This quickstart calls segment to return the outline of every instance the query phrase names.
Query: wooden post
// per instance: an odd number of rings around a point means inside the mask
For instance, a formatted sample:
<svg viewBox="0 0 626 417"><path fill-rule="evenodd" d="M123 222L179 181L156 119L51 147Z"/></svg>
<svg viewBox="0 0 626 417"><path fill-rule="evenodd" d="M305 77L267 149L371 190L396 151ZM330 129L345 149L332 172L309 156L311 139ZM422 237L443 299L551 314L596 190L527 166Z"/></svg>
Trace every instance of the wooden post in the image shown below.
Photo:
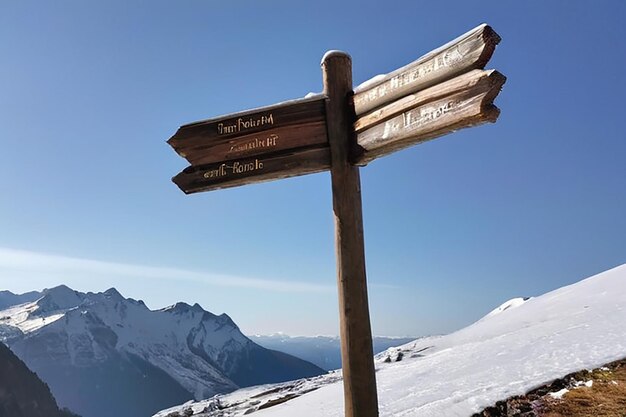
<svg viewBox="0 0 626 417"><path fill-rule="evenodd" d="M378 406L370 321L367 294L359 168L350 164L349 159L351 148L356 142L353 124L356 118L355 111L350 99L352 94L352 81L351 58L345 52L332 51L323 56L322 65L324 93L327 97L326 105L328 134L331 157L331 172L334 214L335 218L339 305L345 414L346 417L378 417Z"/></svg>

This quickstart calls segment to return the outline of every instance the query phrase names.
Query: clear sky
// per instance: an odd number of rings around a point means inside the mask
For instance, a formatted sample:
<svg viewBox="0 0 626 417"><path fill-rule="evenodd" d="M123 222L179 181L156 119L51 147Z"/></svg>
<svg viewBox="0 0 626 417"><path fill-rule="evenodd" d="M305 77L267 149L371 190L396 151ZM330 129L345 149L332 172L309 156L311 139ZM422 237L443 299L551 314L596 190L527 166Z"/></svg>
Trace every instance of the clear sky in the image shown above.
<svg viewBox="0 0 626 417"><path fill-rule="evenodd" d="M472 322L511 297L538 295L626 262L626 45L626 1L500 1L248 1L0 1L0 288L20 292L65 284L82 291L102 291L112 287L157 309L177 301L196 302L215 313L227 312L246 333L338 334L332 205L329 173L186 196L169 179L187 165L165 142L181 124L321 92L320 60L326 50L340 49L352 54L355 84L397 68L486 21L503 37L489 66L509 77L496 103L503 111L497 124L468 129L378 160L361 170L366 251L373 332L380 335L421 335L449 332Z"/></svg>

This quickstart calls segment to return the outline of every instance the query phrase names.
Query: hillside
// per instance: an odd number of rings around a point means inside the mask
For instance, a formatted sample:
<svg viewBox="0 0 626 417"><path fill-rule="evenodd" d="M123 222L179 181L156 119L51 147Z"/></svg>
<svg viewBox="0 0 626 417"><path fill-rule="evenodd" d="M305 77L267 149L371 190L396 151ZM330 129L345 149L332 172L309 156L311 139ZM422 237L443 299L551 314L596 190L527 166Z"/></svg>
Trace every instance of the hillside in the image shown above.
<svg viewBox="0 0 626 417"><path fill-rule="evenodd" d="M66 410L60 411L47 385L40 380L29 368L2 343L0 343L0 417L69 417L76 416Z"/></svg>
<svg viewBox="0 0 626 417"><path fill-rule="evenodd" d="M521 395L534 388L581 369L591 369L626 357L626 264L535 298L510 300L470 326L446 336L423 338L379 354L375 357L381 416L415 416L424 417L461 416L466 417L512 395ZM194 416L238 416L252 413L256 416L286 417L295 415L338 417L343 415L343 391L339 372L325 376L278 385L251 388L202 402L164 411L155 416L162 417L173 411L179 412L189 409ZM219 407L221 411L199 413Z"/></svg>
<svg viewBox="0 0 626 417"><path fill-rule="evenodd" d="M622 359L591 370L586 369L570 374L534 389L524 395L515 396L502 400L478 413L471 417L506 417L520 415L527 417L587 417L591 416L606 417L626 416L626 359Z"/></svg>

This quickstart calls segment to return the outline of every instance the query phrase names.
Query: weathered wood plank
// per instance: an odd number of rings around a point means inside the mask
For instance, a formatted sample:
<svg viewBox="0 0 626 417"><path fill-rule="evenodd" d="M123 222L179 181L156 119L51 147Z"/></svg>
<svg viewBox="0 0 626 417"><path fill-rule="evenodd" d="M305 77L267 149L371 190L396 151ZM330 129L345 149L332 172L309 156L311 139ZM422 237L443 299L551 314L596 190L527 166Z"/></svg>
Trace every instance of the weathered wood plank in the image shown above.
<svg viewBox="0 0 626 417"><path fill-rule="evenodd" d="M317 121L276 128L225 140L213 140L203 141L195 146L189 146L178 149L178 153L186 159L192 165L200 165L243 158L253 155L259 156L286 150L328 144L325 121Z"/></svg>
<svg viewBox="0 0 626 417"><path fill-rule="evenodd" d="M501 38L490 26L483 24L441 47L428 53L409 64L388 74L384 78L372 83L365 82L362 88L357 88L353 97L356 114L361 115L394 100L419 90L447 80L472 69L482 69L488 62Z"/></svg>
<svg viewBox="0 0 626 417"><path fill-rule="evenodd" d="M237 158L254 149L263 153L286 149L298 148L303 146L325 143L326 139L320 128L325 122L325 99L322 95L311 98L296 100L219 117L182 126L168 141L174 150L193 164ZM267 141L271 134L278 135L275 146L251 146L265 140L266 144L273 141ZM307 137L307 128L312 128L313 138Z"/></svg>
<svg viewBox="0 0 626 417"><path fill-rule="evenodd" d="M354 127L357 133L361 132L375 125L383 122L413 108L423 105L436 100L450 96L456 93L470 89L482 82L492 83L486 78L493 77L500 77L500 74L492 70L473 70L447 81L404 97L369 113L360 118L355 122Z"/></svg>
<svg viewBox="0 0 626 417"><path fill-rule="evenodd" d="M465 80L449 80L449 94L426 102L420 101L419 94L401 100L400 104L391 104L394 112L404 107L402 113L383 122L361 131L357 136L357 142L364 150L363 155L355 156L356 164L363 165L376 158L396 151L452 132L462 128L469 127L489 122L495 122L499 114L499 110L492 103L507 78L495 70L477 72L471 82L467 82L467 76L461 76ZM436 96L431 92L423 91L422 98ZM462 84L466 86L459 89Z"/></svg>
<svg viewBox="0 0 626 417"><path fill-rule="evenodd" d="M188 167L171 180L186 194L221 189L285 178L328 170L330 166L330 156L328 147L317 148L291 151L263 156L205 165Z"/></svg>

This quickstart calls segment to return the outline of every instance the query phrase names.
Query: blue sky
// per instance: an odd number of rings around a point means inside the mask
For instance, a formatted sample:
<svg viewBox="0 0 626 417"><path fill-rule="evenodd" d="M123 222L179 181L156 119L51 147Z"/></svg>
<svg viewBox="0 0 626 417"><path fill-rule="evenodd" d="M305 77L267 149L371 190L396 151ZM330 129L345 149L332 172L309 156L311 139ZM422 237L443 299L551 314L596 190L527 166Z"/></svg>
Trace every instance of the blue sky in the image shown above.
<svg viewBox="0 0 626 417"><path fill-rule="evenodd" d="M320 59L328 49L342 49L352 54L354 85L406 64L481 23L490 23L503 39L488 67L497 69L509 78L495 104L503 110L498 123L462 131L378 160L361 170L367 262L373 332L382 335L420 335L448 332L468 324L512 297L537 295L626 262L626 135L623 98L626 92L626 3L620 1L432 2L398 1L379 2L209 1L47 1L0 1L0 288L21 292L65 283L81 291L102 291L112 286L156 309L178 301L197 302L215 313L227 312L247 333L338 334L332 206L329 173L186 196L169 180L187 164L164 143L181 124L299 97L321 90Z"/></svg>

